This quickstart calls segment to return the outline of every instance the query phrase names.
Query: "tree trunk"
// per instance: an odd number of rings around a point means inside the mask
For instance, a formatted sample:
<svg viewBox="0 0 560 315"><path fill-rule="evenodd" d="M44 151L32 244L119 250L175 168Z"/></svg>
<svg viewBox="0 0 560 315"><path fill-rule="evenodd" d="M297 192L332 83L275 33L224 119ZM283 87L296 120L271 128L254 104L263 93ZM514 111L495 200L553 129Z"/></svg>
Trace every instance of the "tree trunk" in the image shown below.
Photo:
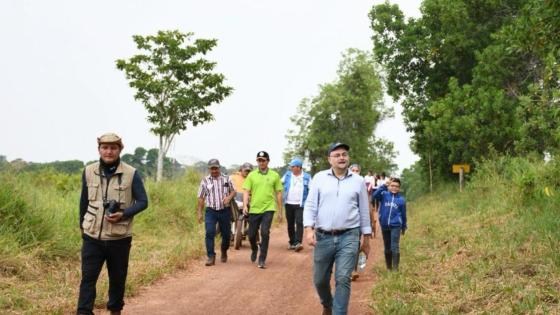
<svg viewBox="0 0 560 315"><path fill-rule="evenodd" d="M159 135L159 146L158 155L157 166L156 181L159 182L161 181L163 174L163 162L165 154L164 149L163 142L163 136Z"/></svg>
<svg viewBox="0 0 560 315"><path fill-rule="evenodd" d="M168 136L160 135L159 136L159 142L158 159L157 166L156 181L159 182L162 180L163 176L163 168L164 160L166 156L168 150L174 138L175 134L173 134Z"/></svg>

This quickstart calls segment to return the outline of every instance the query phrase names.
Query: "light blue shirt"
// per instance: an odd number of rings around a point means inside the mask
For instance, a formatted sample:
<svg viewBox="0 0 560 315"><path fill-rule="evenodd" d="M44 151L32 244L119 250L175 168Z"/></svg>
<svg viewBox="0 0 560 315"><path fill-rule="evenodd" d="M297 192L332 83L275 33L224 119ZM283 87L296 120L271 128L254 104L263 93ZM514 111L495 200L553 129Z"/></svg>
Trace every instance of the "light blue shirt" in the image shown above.
<svg viewBox="0 0 560 315"><path fill-rule="evenodd" d="M344 178L338 179L334 174L332 169L319 172L315 175L312 181L309 194L304 207L304 226L309 227L320 228L327 231L360 227L362 234L372 234L367 191L364 179L361 176L348 172Z"/></svg>

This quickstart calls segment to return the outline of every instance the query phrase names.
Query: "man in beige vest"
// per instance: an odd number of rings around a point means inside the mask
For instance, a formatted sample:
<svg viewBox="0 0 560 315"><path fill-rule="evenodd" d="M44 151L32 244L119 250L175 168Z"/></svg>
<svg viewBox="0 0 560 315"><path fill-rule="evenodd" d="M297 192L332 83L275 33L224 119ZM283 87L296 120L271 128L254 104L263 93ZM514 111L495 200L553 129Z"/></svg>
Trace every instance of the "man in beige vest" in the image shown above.
<svg viewBox="0 0 560 315"><path fill-rule="evenodd" d="M96 296L96 283L104 263L106 262L109 278L109 299L106 307L112 315L119 315L124 305L124 294L132 236L133 217L148 207L148 200L144 186L140 176L134 168L120 160L120 154L123 148L122 138L113 133L107 133L97 138L100 161L86 166L82 178L82 191L80 201L80 226L83 241L81 250L82 272L78 302L77 314L93 314L94 303Z"/></svg>

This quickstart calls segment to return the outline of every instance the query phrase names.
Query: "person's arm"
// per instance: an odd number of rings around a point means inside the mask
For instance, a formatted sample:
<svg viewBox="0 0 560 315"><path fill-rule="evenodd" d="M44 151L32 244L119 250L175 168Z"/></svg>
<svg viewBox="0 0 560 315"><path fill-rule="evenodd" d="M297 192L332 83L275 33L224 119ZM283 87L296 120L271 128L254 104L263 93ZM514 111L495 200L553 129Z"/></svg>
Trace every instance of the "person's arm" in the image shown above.
<svg viewBox="0 0 560 315"><path fill-rule="evenodd" d="M317 178L313 178L313 185L310 185L308 195L304 207L303 218L305 230L305 235L306 241L309 246L316 246L316 241L314 229L318 210L319 195Z"/></svg>
<svg viewBox="0 0 560 315"><path fill-rule="evenodd" d="M358 197L358 207L360 222L360 226L361 234L367 235L372 233L370 213L369 212L369 204L367 191L365 185L362 183Z"/></svg>
<svg viewBox="0 0 560 315"><path fill-rule="evenodd" d="M372 231L370 214L369 211L369 203L367 189L364 183L363 185L362 183L360 192L358 198L358 203L360 219L360 228L362 236L360 250L365 253L366 257L369 256L370 248L369 239L370 241Z"/></svg>
<svg viewBox="0 0 560 315"><path fill-rule="evenodd" d="M203 217L202 212L205 202L205 201L204 197L199 197L197 203L197 217L198 223L202 223L203 220L202 219Z"/></svg>
<svg viewBox="0 0 560 315"><path fill-rule="evenodd" d="M233 185L233 184L229 178L228 176L226 182L228 186L228 195L223 199L224 207L229 207L230 205L231 199L232 201L236 194L236 193L235 189Z"/></svg>
<svg viewBox="0 0 560 315"><path fill-rule="evenodd" d="M406 205L406 200L403 201L402 214L403 224L402 229L402 233L404 236L406 230L408 229L407 222Z"/></svg>
<svg viewBox="0 0 560 315"><path fill-rule="evenodd" d="M244 215L248 215L249 213L249 208L248 210L249 202L249 195L251 190L252 184L251 174L249 174L246 178L243 184L243 211Z"/></svg>
<svg viewBox="0 0 560 315"><path fill-rule="evenodd" d="M135 171L133 177L131 189L132 191L132 197L134 201L131 205L122 212L118 211L107 216L107 220L112 223L118 222L123 219L127 219L132 217L144 210L148 207L148 198L141 178L138 172L139 171Z"/></svg>
<svg viewBox="0 0 560 315"><path fill-rule="evenodd" d="M88 198L88 189L85 174L85 169L82 175L82 187L79 205L79 225L81 231L82 229L82 225L89 201Z"/></svg>
<svg viewBox="0 0 560 315"><path fill-rule="evenodd" d="M387 187L384 183L377 188L372 197L372 198L377 200L380 201L382 200L382 197L383 193L387 191Z"/></svg>
<svg viewBox="0 0 560 315"><path fill-rule="evenodd" d="M283 216L283 205L282 192L281 190L276 192L277 205L278 209L278 218L279 222L282 222Z"/></svg>
<svg viewBox="0 0 560 315"><path fill-rule="evenodd" d="M205 203L205 197L207 193L204 178L203 178L200 183L199 188L197 195L198 199L197 200L197 209L196 207L197 217L198 223L202 223L202 218L203 216L202 211L204 207Z"/></svg>

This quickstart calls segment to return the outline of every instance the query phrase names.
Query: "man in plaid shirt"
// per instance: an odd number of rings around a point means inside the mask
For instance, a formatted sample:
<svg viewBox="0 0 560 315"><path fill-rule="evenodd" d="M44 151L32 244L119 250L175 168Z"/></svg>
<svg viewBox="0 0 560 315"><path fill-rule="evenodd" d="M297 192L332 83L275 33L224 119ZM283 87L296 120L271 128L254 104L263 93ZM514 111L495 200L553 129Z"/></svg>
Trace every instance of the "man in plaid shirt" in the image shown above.
<svg viewBox="0 0 560 315"><path fill-rule="evenodd" d="M208 163L209 175L202 179L198 191L198 201L197 212L199 224L202 222L202 210L205 205L205 227L206 233L205 238L208 260L204 265L211 266L215 264L214 240L216 235L216 223L219 223L219 228L222 234L221 255L221 260L223 263L227 262L227 249L229 248L231 232L231 216L230 201L234 198L236 193L233 185L228 177L221 174L219 161L216 159L211 159Z"/></svg>

